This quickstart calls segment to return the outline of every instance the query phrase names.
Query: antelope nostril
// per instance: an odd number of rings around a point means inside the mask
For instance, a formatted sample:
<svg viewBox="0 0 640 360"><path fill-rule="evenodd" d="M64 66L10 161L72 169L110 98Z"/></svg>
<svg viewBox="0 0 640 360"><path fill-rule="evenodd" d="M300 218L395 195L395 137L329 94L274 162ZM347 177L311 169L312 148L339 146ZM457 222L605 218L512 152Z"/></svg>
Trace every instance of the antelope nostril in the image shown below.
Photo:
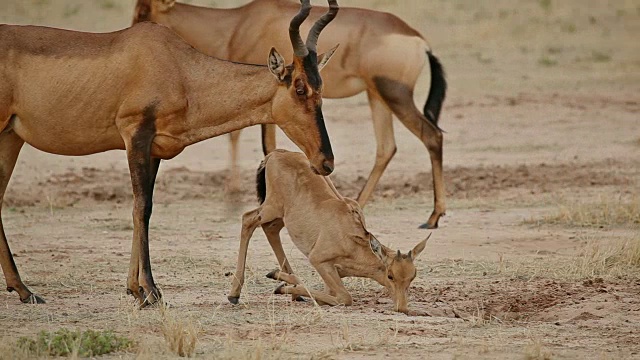
<svg viewBox="0 0 640 360"><path fill-rule="evenodd" d="M330 162L331 161L325 160L322 165L324 170L327 174L325 175L328 175L332 173L334 169L334 165Z"/></svg>

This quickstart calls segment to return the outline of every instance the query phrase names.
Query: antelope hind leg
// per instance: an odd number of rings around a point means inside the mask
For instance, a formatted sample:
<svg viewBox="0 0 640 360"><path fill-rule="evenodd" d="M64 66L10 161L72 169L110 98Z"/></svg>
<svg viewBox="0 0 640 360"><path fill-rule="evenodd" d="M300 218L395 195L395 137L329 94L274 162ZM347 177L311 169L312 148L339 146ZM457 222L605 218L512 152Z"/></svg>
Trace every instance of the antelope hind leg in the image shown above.
<svg viewBox="0 0 640 360"><path fill-rule="evenodd" d="M434 189L434 209L426 223L420 226L420 228L434 229L438 227L438 222L441 216L445 215L446 206L444 181L442 168L443 164L443 136L442 131L429 121L415 106L413 99L413 90L409 87L399 82L390 79L382 78L377 78L375 81L377 89L382 97L393 112L403 124L410 131L423 142L429 153L431 163Z"/></svg>
<svg viewBox="0 0 640 360"><path fill-rule="evenodd" d="M278 269L275 269L266 275L266 277L277 281L283 281L288 284L293 285L298 285L302 284L300 280L294 275L293 274L289 274Z"/></svg>
<svg viewBox="0 0 640 360"><path fill-rule="evenodd" d="M332 296L320 291L306 289L303 285L290 285L282 284L273 292L276 294L287 294L307 297L312 298L320 305L324 305L335 306L340 304L336 297Z"/></svg>
<svg viewBox="0 0 640 360"><path fill-rule="evenodd" d="M282 246L280 235L279 235L281 230L284 226L284 222L280 218L273 221L262 225L263 230L274 253L277 259L281 269L285 272L289 274L293 274L293 270L287 258ZM305 301L305 299L299 296L293 295L292 297L292 301Z"/></svg>

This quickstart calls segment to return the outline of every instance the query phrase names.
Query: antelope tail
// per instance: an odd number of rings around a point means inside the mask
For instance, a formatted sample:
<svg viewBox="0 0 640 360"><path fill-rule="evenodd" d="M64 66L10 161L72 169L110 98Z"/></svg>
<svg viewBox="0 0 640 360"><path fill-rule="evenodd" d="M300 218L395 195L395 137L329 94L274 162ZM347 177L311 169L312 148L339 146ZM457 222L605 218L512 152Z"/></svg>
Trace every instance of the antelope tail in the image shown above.
<svg viewBox="0 0 640 360"><path fill-rule="evenodd" d="M424 109L424 116L433 124L437 127L440 113L446 95L447 85L444 70L438 58L429 51L427 51L431 74L431 83L428 97Z"/></svg>
<svg viewBox="0 0 640 360"><path fill-rule="evenodd" d="M257 195L260 205L264 202L266 198L266 163L269 157L265 157L261 162L257 170L256 179L256 185Z"/></svg>

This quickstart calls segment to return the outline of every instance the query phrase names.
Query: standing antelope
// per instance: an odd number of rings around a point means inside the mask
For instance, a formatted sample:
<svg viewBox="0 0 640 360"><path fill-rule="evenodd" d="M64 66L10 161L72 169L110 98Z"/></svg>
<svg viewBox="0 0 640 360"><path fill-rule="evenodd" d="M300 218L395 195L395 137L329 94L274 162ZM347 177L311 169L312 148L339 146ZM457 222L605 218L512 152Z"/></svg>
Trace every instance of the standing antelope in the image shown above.
<svg viewBox="0 0 640 360"><path fill-rule="evenodd" d="M414 261L424 249L428 238L420 242L407 254L392 250L380 244L376 238L367 231L362 211L356 201L340 196L329 178L314 174L305 164L304 155L283 150L275 150L266 156L258 169L257 180L258 196L261 206L242 215L242 227L237 267L228 300L237 305L243 284L247 251L250 239L257 226L262 227L282 269L269 273L267 277L284 281L293 286L279 286L275 293L312 297L320 304L333 305L352 305L352 298L340 279L349 276L371 278L387 288L393 296L396 311L407 313L407 295L409 287L417 273ZM294 275L284 252L279 234L285 225L294 244L309 260L325 282L325 292L307 290Z"/></svg>
<svg viewBox="0 0 640 360"><path fill-rule="evenodd" d="M341 15L323 35L319 45L341 43L341 49L322 74L326 84L323 95L327 98L345 98L366 91L370 104L377 146L375 164L357 200L360 205L364 206L396 151L392 120L392 113L427 147L431 159L434 191L434 209L423 228L437 228L439 218L445 214L445 190L442 169L443 135L437 124L446 92L446 82L442 66L421 34L392 14L357 8L342 8ZM178 3L174 0L137 0L133 22L152 21L168 26L199 50L210 55L230 60L251 63L260 63L264 52L272 45L281 47L288 41L282 32L267 29L285 29L287 25L281 15L293 15L298 7L293 0L255 0L242 7L231 9L215 9ZM413 98L414 87L426 61L430 64L431 80L429 95L422 113L416 108ZM275 128L263 126L263 150L265 154L275 147ZM238 133L232 135L232 170L236 167ZM310 18L318 17L326 9L314 6ZM291 53L284 53L286 59Z"/></svg>
<svg viewBox="0 0 640 360"><path fill-rule="evenodd" d="M334 160L321 109L322 83L319 72L331 55L316 55L316 42L321 31L336 15L338 8L334 1L329 12L315 23L305 45L298 29L312 8L307 0L291 21L290 35L295 55L292 65L286 66L282 57L273 47L268 55L268 67L234 63L212 58L197 51L166 27L148 23L113 33L95 34L32 26L0 25L0 202L3 197L20 150L25 142L43 151L64 155L86 155L114 149L126 150L133 190L133 239L127 288L143 307L162 297L153 280L149 254L148 227L152 209L152 194L160 160L174 158L188 145L255 124L276 123L304 152L315 172L326 175L332 173ZM44 303L24 285L17 270L0 219L0 261L9 291L17 291L23 303Z"/></svg>

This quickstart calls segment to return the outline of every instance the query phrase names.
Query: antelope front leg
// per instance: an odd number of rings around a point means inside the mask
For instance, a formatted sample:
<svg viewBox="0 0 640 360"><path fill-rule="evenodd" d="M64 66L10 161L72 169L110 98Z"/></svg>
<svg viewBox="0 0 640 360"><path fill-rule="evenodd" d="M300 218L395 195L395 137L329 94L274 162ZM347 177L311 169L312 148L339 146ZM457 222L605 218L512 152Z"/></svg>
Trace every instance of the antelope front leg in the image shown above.
<svg viewBox="0 0 640 360"><path fill-rule="evenodd" d="M31 292L22 281L10 250L4 230L2 221L0 217L0 265L3 271L5 278L8 292L16 291L19 295L20 299L23 303L46 303L43 299ZM19 154L24 142L13 130L5 130L0 133L0 209L1 207L5 192Z"/></svg>
<svg viewBox="0 0 640 360"><path fill-rule="evenodd" d="M161 293L157 288L153 279L150 261L148 232L150 219L152 211L152 197L155 179L160 160L150 158L150 151L155 129L147 129L140 127L127 142L127 154L131 177L134 201L133 212L133 223L134 229L129 274L127 283L128 293L133 295L139 302L142 307L155 303L161 299Z"/></svg>
<svg viewBox="0 0 640 360"><path fill-rule="evenodd" d="M260 224L260 217L259 213L261 209L257 208L244 214L242 218L242 226L239 251L236 271L233 280L232 288L227 298L231 304L238 304L241 291L244 281L244 275L246 263L246 258L249 242L254 231Z"/></svg>

